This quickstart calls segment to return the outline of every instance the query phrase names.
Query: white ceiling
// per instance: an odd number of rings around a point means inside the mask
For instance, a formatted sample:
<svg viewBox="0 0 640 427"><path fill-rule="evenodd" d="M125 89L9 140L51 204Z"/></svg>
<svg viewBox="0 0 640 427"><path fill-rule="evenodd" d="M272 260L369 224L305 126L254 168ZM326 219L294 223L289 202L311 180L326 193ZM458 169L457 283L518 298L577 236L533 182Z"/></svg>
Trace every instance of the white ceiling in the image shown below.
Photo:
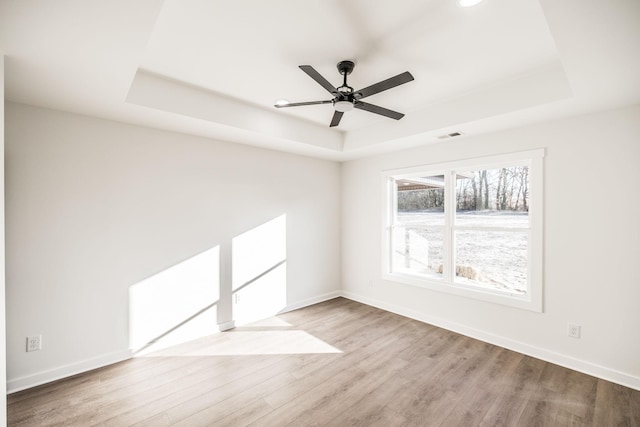
<svg viewBox="0 0 640 427"><path fill-rule="evenodd" d="M89 0L0 0L0 52L6 55L6 99L14 101L225 140L339 160L440 141L437 136L454 130L473 134L640 102L640 2L636 0L487 0L472 8L460 8L455 0L397 0L393 2L372 2L368 0L242 0L238 1L204 0ZM330 99L330 95L297 67L310 64L337 87L342 81L334 65L342 59L354 60L356 65L348 84L358 89L408 70L416 80L368 98L368 102L407 114L400 122L359 110L346 113L338 129L327 127L334 110L328 104L276 110L273 102L282 97L294 102Z"/></svg>

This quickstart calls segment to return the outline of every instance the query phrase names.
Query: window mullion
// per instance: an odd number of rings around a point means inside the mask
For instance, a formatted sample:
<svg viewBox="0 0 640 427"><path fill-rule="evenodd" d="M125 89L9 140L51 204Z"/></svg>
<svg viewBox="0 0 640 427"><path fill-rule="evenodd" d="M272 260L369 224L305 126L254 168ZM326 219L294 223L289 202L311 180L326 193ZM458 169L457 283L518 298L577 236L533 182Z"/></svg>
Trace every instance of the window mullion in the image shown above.
<svg viewBox="0 0 640 427"><path fill-rule="evenodd" d="M454 246L453 233L455 210L455 192L453 175L451 171L447 171L444 175L445 182L444 201L445 223L443 241L443 277L446 282L452 282L455 275L455 255L453 249Z"/></svg>
<svg viewBox="0 0 640 427"><path fill-rule="evenodd" d="M391 195L391 203L389 207L388 217L389 217L389 225L396 226L398 221L397 214L397 206L398 202L397 187L395 179L389 179L388 184Z"/></svg>
<svg viewBox="0 0 640 427"><path fill-rule="evenodd" d="M397 211L397 202L398 198L397 191L397 187L395 179L391 178L387 180L388 189L390 196L391 202L387 212L387 229L388 227L387 235L388 241L391 248L394 248L395 230L398 224ZM389 269L393 270L395 268L394 263L393 251L392 250L387 253L388 258L387 262L388 262Z"/></svg>

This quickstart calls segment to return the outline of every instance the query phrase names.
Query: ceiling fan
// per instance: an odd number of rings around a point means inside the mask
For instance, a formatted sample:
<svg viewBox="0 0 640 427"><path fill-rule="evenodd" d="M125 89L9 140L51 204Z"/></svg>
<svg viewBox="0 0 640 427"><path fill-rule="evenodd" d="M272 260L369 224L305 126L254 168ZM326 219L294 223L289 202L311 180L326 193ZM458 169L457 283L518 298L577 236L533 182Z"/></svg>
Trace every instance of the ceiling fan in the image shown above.
<svg viewBox="0 0 640 427"><path fill-rule="evenodd" d="M345 60L337 64L338 71L343 77L343 82L342 86L334 87L310 65L302 65L298 67L334 96L333 99L320 101L302 102L295 103L283 102L279 102L274 105L276 108L280 108L324 104L332 103L335 111L329 127L337 127L344 113L356 108L397 120L401 119L404 114L365 102L360 100L367 97L414 80L414 78L408 71L359 90L355 90L347 84L347 76L353 71L355 64L353 61Z"/></svg>

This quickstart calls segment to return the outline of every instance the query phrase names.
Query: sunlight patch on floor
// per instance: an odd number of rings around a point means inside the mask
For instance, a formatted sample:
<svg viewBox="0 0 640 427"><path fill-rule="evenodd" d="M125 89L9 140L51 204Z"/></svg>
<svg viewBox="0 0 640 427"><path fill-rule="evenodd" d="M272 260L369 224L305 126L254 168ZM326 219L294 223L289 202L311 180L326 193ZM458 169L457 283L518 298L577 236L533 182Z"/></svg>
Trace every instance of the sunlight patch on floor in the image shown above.
<svg viewBox="0 0 640 427"><path fill-rule="evenodd" d="M279 330L267 331L262 330L258 331L230 331L221 333L211 337L198 345L191 344L144 355L146 357L157 357L178 356L187 357L220 356L267 355L302 354L319 354L342 353L342 351L304 331L298 330Z"/></svg>
<svg viewBox="0 0 640 427"><path fill-rule="evenodd" d="M269 327L292 327L292 325L284 320L278 317L270 317L252 322L244 327L250 328Z"/></svg>

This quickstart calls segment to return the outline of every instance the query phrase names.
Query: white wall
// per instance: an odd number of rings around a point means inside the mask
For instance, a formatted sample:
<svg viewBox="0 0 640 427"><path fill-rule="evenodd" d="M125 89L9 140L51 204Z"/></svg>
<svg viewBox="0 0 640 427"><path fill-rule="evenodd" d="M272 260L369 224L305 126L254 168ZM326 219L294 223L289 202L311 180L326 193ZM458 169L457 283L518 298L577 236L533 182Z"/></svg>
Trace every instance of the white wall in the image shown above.
<svg viewBox="0 0 640 427"><path fill-rule="evenodd" d="M14 390L129 356L129 290L146 279L218 246L220 253L220 301L216 315L219 324L231 320L231 243L234 238L286 214L286 302L289 307L335 295L342 281L344 295L640 389L640 342L638 338L640 284L640 224L637 220L640 147L640 106L474 137L465 137L419 148L345 163L341 166L334 163L11 103L6 107L7 356L9 389ZM544 312L539 314L380 280L380 174L382 170L541 147L545 147L545 233ZM25 336L42 333L43 350L25 353ZM566 337L567 321L582 324L581 340Z"/></svg>
<svg viewBox="0 0 640 427"><path fill-rule="evenodd" d="M15 390L129 356L129 291L138 283L213 248L219 251L220 299L217 305L217 323L232 321L231 283L231 239L286 214L286 306L290 307L334 295L340 285L340 165L336 163L178 134L7 102L6 117L7 289L7 354L9 390ZM25 336L43 334L43 350L26 353Z"/></svg>
<svg viewBox="0 0 640 427"><path fill-rule="evenodd" d="M640 322L640 223L637 219L640 211L640 137L640 107L628 108L474 137L466 137L410 150L344 163L342 171L343 288L347 296L568 366L613 380L640 389L640 341L638 333ZM544 313L536 313L381 280L381 171L385 170L530 149L545 147L544 244ZM582 325L582 337L578 340L565 336L568 321Z"/></svg>
<svg viewBox="0 0 640 427"><path fill-rule="evenodd" d="M6 338L5 321L5 264L5 223L4 218L5 214L4 193L4 90L4 55L0 54L0 99L2 102L0 105L0 426L6 425L6 346L5 342Z"/></svg>

